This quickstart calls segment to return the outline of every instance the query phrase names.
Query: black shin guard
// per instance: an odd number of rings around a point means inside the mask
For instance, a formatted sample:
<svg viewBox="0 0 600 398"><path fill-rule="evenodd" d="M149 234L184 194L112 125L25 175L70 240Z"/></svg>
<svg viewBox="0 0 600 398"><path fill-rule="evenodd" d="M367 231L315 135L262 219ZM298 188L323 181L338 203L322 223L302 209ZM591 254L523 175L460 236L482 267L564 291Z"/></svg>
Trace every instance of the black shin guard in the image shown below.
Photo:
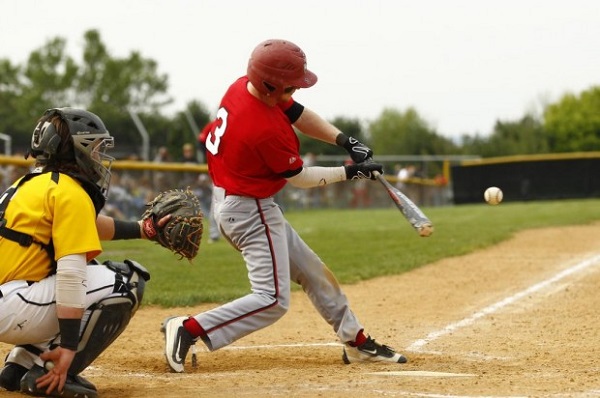
<svg viewBox="0 0 600 398"><path fill-rule="evenodd" d="M126 260L122 263L107 261L103 264L114 271L116 276L115 290L113 294L99 301L89 308L89 315L84 325L78 347L78 351L69 370L69 375L77 375L93 362L126 328L131 318L140 306L146 281L150 279L148 271L138 263L130 260Z"/></svg>

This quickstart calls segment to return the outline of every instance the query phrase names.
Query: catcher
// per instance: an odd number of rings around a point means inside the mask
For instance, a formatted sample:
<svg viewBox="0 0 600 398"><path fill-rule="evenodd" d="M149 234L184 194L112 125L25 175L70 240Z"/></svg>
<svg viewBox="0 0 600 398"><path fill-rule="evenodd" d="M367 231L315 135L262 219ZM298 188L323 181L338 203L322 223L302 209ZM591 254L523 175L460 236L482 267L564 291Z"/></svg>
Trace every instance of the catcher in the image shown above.
<svg viewBox="0 0 600 398"><path fill-rule="evenodd" d="M141 221L120 221L99 214L104 205L108 191L112 158L106 152L115 142L99 116L85 110L72 108L54 108L44 112L34 129L28 154L36 159L35 170L19 179L0 198L0 254L2 258L0 269L0 341L15 346L6 357L4 366L0 372L0 388L35 395L94 398L98 395L96 386L79 375L122 333L141 304L146 282L151 278L148 272L140 263L127 259L121 262L109 261L100 264L94 259L102 252L100 240L152 238L182 256L192 258L197 252L202 228L182 239L177 239L178 233L186 233L186 228L177 226L178 221L185 226L189 217L182 219L176 211L177 201L162 200L174 197L173 193L161 195ZM195 202L191 199L182 202L188 211L193 209ZM161 208L172 211L172 215L157 212ZM163 202L171 206L157 206Z"/></svg>

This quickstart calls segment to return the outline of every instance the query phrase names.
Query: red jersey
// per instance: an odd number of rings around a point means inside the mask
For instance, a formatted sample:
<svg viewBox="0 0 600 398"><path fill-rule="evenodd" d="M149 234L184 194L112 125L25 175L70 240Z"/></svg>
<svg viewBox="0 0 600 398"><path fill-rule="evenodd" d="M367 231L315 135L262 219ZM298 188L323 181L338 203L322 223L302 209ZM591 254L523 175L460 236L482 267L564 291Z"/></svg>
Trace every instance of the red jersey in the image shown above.
<svg viewBox="0 0 600 398"><path fill-rule="evenodd" d="M291 100L287 103L271 107L256 98L247 91L248 77L242 77L235 81L229 88L222 99L216 118L211 124L206 142L208 167L214 185L225 189L227 194L258 198L266 198L274 195L284 187L287 181L281 174L290 170L296 170L304 164L299 153L299 141L288 117L284 112L295 102Z"/></svg>

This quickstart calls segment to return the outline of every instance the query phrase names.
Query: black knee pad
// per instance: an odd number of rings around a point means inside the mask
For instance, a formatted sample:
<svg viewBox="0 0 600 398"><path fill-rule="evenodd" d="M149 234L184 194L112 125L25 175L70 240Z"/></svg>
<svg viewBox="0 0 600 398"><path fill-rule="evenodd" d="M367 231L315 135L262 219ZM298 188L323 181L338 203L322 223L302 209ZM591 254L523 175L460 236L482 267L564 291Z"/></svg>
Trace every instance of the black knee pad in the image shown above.
<svg viewBox="0 0 600 398"><path fill-rule="evenodd" d="M106 261L102 264L115 272L118 278L123 276L127 278L127 283L122 278L119 283L115 283L115 293L119 293L131 295L133 313L135 313L142 301L146 282L150 280L150 274L144 266L132 260L127 259L122 262L116 262L109 260Z"/></svg>

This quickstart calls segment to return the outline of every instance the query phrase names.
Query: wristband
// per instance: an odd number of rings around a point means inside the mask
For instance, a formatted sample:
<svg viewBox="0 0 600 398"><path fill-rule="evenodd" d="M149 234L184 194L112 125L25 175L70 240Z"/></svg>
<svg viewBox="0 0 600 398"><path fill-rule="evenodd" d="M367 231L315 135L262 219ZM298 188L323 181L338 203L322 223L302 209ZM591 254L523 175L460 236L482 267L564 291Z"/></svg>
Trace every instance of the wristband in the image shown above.
<svg viewBox="0 0 600 398"><path fill-rule="evenodd" d="M112 240L138 239L141 238L140 224L136 221L126 221L114 219L114 234Z"/></svg>
<svg viewBox="0 0 600 398"><path fill-rule="evenodd" d="M148 217L142 221L142 226L145 236L149 239L154 239L158 233L152 217Z"/></svg>
<svg viewBox="0 0 600 398"><path fill-rule="evenodd" d="M79 319L64 319L58 318L59 328L61 337L61 341L60 346L63 348L69 349L77 352L79 341L79 335L81 320Z"/></svg>

